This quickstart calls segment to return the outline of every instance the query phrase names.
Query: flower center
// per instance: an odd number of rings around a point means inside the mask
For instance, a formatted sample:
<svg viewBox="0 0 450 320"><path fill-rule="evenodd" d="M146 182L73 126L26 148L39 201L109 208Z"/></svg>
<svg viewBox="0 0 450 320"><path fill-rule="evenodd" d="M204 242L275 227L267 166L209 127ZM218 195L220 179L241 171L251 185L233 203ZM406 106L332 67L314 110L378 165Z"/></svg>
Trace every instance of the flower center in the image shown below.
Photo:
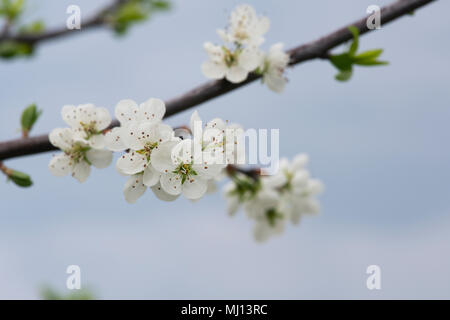
<svg viewBox="0 0 450 320"><path fill-rule="evenodd" d="M158 146L158 142L147 142L144 147L143 149L136 151L138 153L147 157L147 161L150 161L150 158L152 150Z"/></svg>
<svg viewBox="0 0 450 320"><path fill-rule="evenodd" d="M74 163L77 163L81 161L82 160L84 160L89 163L89 162L86 157L86 152L91 149L89 146L82 145L81 143L75 143L72 148L65 153L70 156L70 157Z"/></svg>
<svg viewBox="0 0 450 320"><path fill-rule="evenodd" d="M82 127L87 136L86 139L88 139L94 135L100 134L102 132L99 132L96 128L97 122L95 121L91 121L91 122L87 124L82 122L80 122L80 124Z"/></svg>
<svg viewBox="0 0 450 320"><path fill-rule="evenodd" d="M183 163L183 162L178 165L178 167L172 172L179 175L182 177L181 182L183 185L184 183L187 179L191 179L191 177L197 175L197 173L192 167L192 163Z"/></svg>

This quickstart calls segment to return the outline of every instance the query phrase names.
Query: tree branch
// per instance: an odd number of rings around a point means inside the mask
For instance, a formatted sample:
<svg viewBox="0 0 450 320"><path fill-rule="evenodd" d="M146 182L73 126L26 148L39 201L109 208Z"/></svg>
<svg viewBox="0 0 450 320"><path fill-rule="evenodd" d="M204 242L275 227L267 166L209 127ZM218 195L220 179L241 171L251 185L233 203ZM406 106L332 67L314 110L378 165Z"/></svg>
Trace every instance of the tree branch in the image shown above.
<svg viewBox="0 0 450 320"><path fill-rule="evenodd" d="M327 57L327 53L332 49L352 39L352 35L347 26L354 26L359 29L361 35L373 30L367 29L366 22L367 16L325 36L315 41L294 48L287 51L290 56L290 60L289 65L292 66L313 59L322 59ZM166 117L170 116L246 85L261 77L255 74L250 74L246 81L236 84L231 83L224 80L210 81L189 91L182 95L166 101ZM0 142L0 160L39 153L57 149L48 141L48 135L41 135L24 139L17 139L4 142ZM386 24L396 19L430 3L437 0L399 0L381 9L381 23ZM118 120L113 120L112 126L119 125Z"/></svg>
<svg viewBox="0 0 450 320"><path fill-rule="evenodd" d="M76 30L71 30L65 27L58 28L41 33L37 34L20 34L12 35L8 32L4 32L0 37L0 42L5 41L13 41L23 43L27 43L31 45L41 42L58 38L64 36L78 34L81 32L76 32ZM101 10L96 14L84 20L85 22L80 26L82 31L88 30L105 25L107 22L105 18L108 14L113 12L123 4L130 0L113 0L110 4Z"/></svg>

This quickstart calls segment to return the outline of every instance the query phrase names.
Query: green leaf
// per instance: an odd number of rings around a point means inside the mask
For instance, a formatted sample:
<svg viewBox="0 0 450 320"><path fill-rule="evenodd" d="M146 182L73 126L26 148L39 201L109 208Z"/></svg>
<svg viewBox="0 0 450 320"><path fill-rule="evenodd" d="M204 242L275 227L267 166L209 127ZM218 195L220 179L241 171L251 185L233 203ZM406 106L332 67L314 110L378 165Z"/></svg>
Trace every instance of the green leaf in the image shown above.
<svg viewBox="0 0 450 320"><path fill-rule="evenodd" d="M29 187L33 184L31 178L28 174L16 170L12 170L8 175L8 178L12 181L17 185L21 187Z"/></svg>
<svg viewBox="0 0 450 320"><path fill-rule="evenodd" d="M349 26L351 27L348 27L349 31L352 33L353 37L353 41L350 46L349 51L349 55L352 56L356 53L359 45L359 29L353 26Z"/></svg>
<svg viewBox="0 0 450 320"><path fill-rule="evenodd" d="M0 15L6 16L10 21L12 21L16 19L22 12L24 7L25 1L26 0L3 0L0 4Z"/></svg>
<svg viewBox="0 0 450 320"><path fill-rule="evenodd" d="M367 66L387 65L390 63L386 61L382 61L369 59L367 60L363 60L355 61L355 63L356 65Z"/></svg>
<svg viewBox="0 0 450 320"><path fill-rule="evenodd" d="M14 57L24 56L28 56L32 54L34 49L32 45L26 43L22 43L14 41L2 41L4 42L0 42L0 57L5 59L16 58Z"/></svg>
<svg viewBox="0 0 450 320"><path fill-rule="evenodd" d="M38 119L42 112L41 110L38 110L36 104L31 104L22 112L21 119L21 123L22 131L28 133L32 128Z"/></svg>
<svg viewBox="0 0 450 320"><path fill-rule="evenodd" d="M351 78L352 74L352 70L345 70L347 71L342 71L338 73L335 77L336 80L344 82L344 81L348 81Z"/></svg>
<svg viewBox="0 0 450 320"><path fill-rule="evenodd" d="M331 55L329 59L331 62L338 70L342 71L346 71L351 70L352 66L353 60L349 54L347 53L343 53L341 54L335 55Z"/></svg>
<svg viewBox="0 0 450 320"><path fill-rule="evenodd" d="M45 29L45 25L43 21L42 20L38 20L26 25L24 25L19 29L19 33L24 34L37 34L42 33Z"/></svg>
<svg viewBox="0 0 450 320"><path fill-rule="evenodd" d="M382 54L383 50L384 49L372 49L374 50L369 50L354 56L354 60L356 61L361 60L375 59L379 57Z"/></svg>

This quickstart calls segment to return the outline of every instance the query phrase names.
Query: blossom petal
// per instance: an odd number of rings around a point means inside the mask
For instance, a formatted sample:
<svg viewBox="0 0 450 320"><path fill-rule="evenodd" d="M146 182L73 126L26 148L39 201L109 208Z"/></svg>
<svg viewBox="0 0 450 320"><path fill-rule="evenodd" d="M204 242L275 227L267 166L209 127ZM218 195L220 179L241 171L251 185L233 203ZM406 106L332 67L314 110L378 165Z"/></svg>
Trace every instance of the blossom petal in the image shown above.
<svg viewBox="0 0 450 320"><path fill-rule="evenodd" d="M161 121L166 111L165 103L162 100L154 98L151 98L144 102L145 103L140 104L140 120L143 121L152 121L156 122Z"/></svg>
<svg viewBox="0 0 450 320"><path fill-rule="evenodd" d="M99 131L101 131L107 128L111 123L111 116L109 112L106 108L102 107L98 107L95 109L96 117L95 119L96 123L96 129Z"/></svg>
<svg viewBox="0 0 450 320"><path fill-rule="evenodd" d="M181 177L177 174L171 173L167 173L169 174L163 174L161 177L160 182L162 189L166 192L171 195L179 195L182 191Z"/></svg>
<svg viewBox="0 0 450 320"><path fill-rule="evenodd" d="M134 101L130 99L127 99L119 101L115 108L115 115L117 119L118 119L122 126L128 124L130 121L137 120L139 110L138 106L135 101Z"/></svg>
<svg viewBox="0 0 450 320"><path fill-rule="evenodd" d="M72 160L69 156L64 153L60 153L60 154L53 156L49 164L49 169L52 174L59 177L64 176L70 173L72 169L72 164L73 166Z"/></svg>
<svg viewBox="0 0 450 320"><path fill-rule="evenodd" d="M151 156L151 165L157 170L162 173L171 173L176 167L172 160L172 149L180 142L176 141L168 141L160 144L152 151Z"/></svg>
<svg viewBox="0 0 450 320"><path fill-rule="evenodd" d="M57 129L53 129L49 135L49 139L52 145L61 149L62 150L66 150L71 149L74 141L73 140L73 135L74 135L72 130L68 128L55 128Z"/></svg>
<svg viewBox="0 0 450 320"><path fill-rule="evenodd" d="M92 136L87 140L85 140L87 144L93 148L98 149L104 149L105 147L105 136L102 134L97 134Z"/></svg>
<svg viewBox="0 0 450 320"><path fill-rule="evenodd" d="M81 160L73 166L72 176L82 183L83 182L89 177L90 173L90 165L85 161Z"/></svg>
<svg viewBox="0 0 450 320"><path fill-rule="evenodd" d="M110 150L113 151L122 151L126 149L126 147L123 141L122 134L123 127L116 127L106 133L105 136L105 147Z"/></svg>
<svg viewBox="0 0 450 320"><path fill-rule="evenodd" d="M150 132L151 124L145 123L134 122L122 128L122 139L126 148L134 150L140 150L145 147L145 143L144 139Z"/></svg>
<svg viewBox="0 0 450 320"><path fill-rule="evenodd" d="M147 166L148 162L145 155L142 155L134 151L130 150L130 151L125 153L117 160L116 167L118 171L126 174L131 175L139 173L145 170Z"/></svg>
<svg viewBox="0 0 450 320"><path fill-rule="evenodd" d="M272 74L268 73L263 76L263 80L265 84L266 84L268 88L277 93L281 93L284 89L287 81L283 76L284 75Z"/></svg>
<svg viewBox="0 0 450 320"><path fill-rule="evenodd" d="M157 184L152 187L151 188L156 197L161 200L166 201L172 201L176 200L179 196L179 194L177 195L173 195L169 194L163 190L160 183L158 182Z"/></svg>
<svg viewBox="0 0 450 320"><path fill-rule="evenodd" d="M130 177L125 184L123 191L124 196L126 201L131 204L136 202L145 192L147 188L143 183L143 176L142 174L138 174Z"/></svg>
<svg viewBox="0 0 450 320"><path fill-rule="evenodd" d="M79 124L79 120L78 122L77 117L76 106L72 105L64 105L61 111L61 115L63 119L70 127L74 128L78 126Z"/></svg>
<svg viewBox="0 0 450 320"><path fill-rule="evenodd" d="M226 75L226 79L230 82L235 83L239 83L245 80L247 80L246 79L248 75L248 71L241 67L242 66L235 65L237 66L233 66L227 70Z"/></svg>
<svg viewBox="0 0 450 320"><path fill-rule="evenodd" d="M206 192L207 190L207 180L196 178L189 178L191 179L186 179L186 180L183 185L183 194L187 199L191 199L192 200L201 198Z"/></svg>
<svg viewBox="0 0 450 320"><path fill-rule="evenodd" d="M112 152L107 150L101 150L91 149L86 152L86 156L88 160L91 164L97 168L101 169L106 167L109 166L112 161Z"/></svg>
<svg viewBox="0 0 450 320"><path fill-rule="evenodd" d="M254 48L245 48L240 54L238 59L239 66L248 71L252 71L256 69L261 63L261 62L264 58L263 54L258 49Z"/></svg>
<svg viewBox="0 0 450 320"><path fill-rule="evenodd" d="M201 70L204 76L210 79L220 79L224 78L227 69L225 64L220 62L216 62L209 60L204 62L201 66Z"/></svg>
<svg viewBox="0 0 450 320"><path fill-rule="evenodd" d="M155 185L159 182L161 175L162 174L151 166L148 166L144 171L143 178L143 182L146 186L151 187Z"/></svg>

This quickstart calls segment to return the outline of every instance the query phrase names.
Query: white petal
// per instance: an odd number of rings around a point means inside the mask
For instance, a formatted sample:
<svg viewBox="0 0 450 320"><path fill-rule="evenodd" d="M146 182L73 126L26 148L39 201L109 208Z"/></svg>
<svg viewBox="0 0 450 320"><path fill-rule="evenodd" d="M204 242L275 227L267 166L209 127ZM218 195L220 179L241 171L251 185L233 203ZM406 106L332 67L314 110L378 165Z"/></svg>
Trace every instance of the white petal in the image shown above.
<svg viewBox="0 0 450 320"><path fill-rule="evenodd" d="M49 169L52 174L56 176L64 176L71 172L73 163L70 157L64 153L60 153L60 154L53 156L49 164Z"/></svg>
<svg viewBox="0 0 450 320"><path fill-rule="evenodd" d="M179 175L171 173L167 173L169 174L164 174L161 176L160 183L164 191L171 195L177 195L181 193L182 189L181 179Z"/></svg>
<svg viewBox="0 0 450 320"><path fill-rule="evenodd" d="M295 156L292 162L292 167L294 171L301 169L303 169L307 164L309 160L309 159L308 155L303 153L304 154L299 154Z"/></svg>
<svg viewBox="0 0 450 320"><path fill-rule="evenodd" d="M86 152L86 156L88 160L91 164L97 168L102 169L100 168L105 168L110 165L110 164L112 160L112 152L107 150L101 150L91 149Z"/></svg>
<svg viewBox="0 0 450 320"><path fill-rule="evenodd" d="M153 130L154 130L153 137L155 139L154 142L162 143L167 141L171 141L172 140L174 136L174 132L171 126L167 125L168 124L158 123L160 124L156 124Z"/></svg>
<svg viewBox="0 0 450 320"><path fill-rule="evenodd" d="M151 188L157 198L164 201L172 201L176 200L179 196L180 195L173 195L169 194L163 190L159 182L157 184L152 187Z"/></svg>
<svg viewBox="0 0 450 320"><path fill-rule="evenodd" d="M144 138L151 132L146 132L151 130L151 123L146 128L142 128L147 124L138 122L131 122L127 126L122 128L122 138L123 142L127 149L140 150L144 148L145 144Z"/></svg>
<svg viewBox="0 0 450 320"><path fill-rule="evenodd" d="M267 86L268 88L277 93L281 93L284 89L287 81L282 75L272 75L268 73L263 76L264 82Z"/></svg>
<svg viewBox="0 0 450 320"><path fill-rule="evenodd" d="M140 105L140 120L143 121L150 121L159 122L163 118L166 111L166 108L164 103L162 100L154 98L150 98L145 102L141 104Z"/></svg>
<svg viewBox="0 0 450 320"><path fill-rule="evenodd" d="M257 23L254 31L256 34L263 35L268 32L268 31L270 27L270 20L266 17L261 17Z"/></svg>
<svg viewBox="0 0 450 320"><path fill-rule="evenodd" d="M104 149L105 147L105 136L102 134L97 134L92 136L87 140L85 140L87 144L93 148L98 149Z"/></svg>
<svg viewBox="0 0 450 320"><path fill-rule="evenodd" d="M172 151L173 147L177 145L179 141L168 141L160 144L152 151L151 156L151 165L157 170L162 173L170 173L177 167L172 161Z"/></svg>
<svg viewBox="0 0 450 320"><path fill-rule="evenodd" d="M204 62L201 66L201 70L204 76L210 79L222 79L225 75L225 73L227 69L225 64L221 62L214 62L210 60Z"/></svg>
<svg viewBox="0 0 450 320"><path fill-rule="evenodd" d="M73 166L72 176L82 183L83 182L89 177L90 171L90 165L86 162L83 160L81 160Z"/></svg>
<svg viewBox="0 0 450 320"><path fill-rule="evenodd" d="M50 134L49 135L49 139L52 145L61 149L62 150L66 150L71 149L74 141L73 140L73 135L74 135L72 130L68 128L57 128L53 130L52 130Z"/></svg>
<svg viewBox="0 0 450 320"><path fill-rule="evenodd" d="M79 125L79 121L77 119L76 107L73 105L64 105L61 111L61 115L63 119L70 127L74 128L78 126Z"/></svg>
<svg viewBox="0 0 450 320"><path fill-rule="evenodd" d="M205 180L197 178L191 178L193 177L186 179L186 180L182 186L183 188L183 195L188 199L192 199L192 200L201 198L206 192L207 190L207 180Z"/></svg>
<svg viewBox="0 0 450 320"><path fill-rule="evenodd" d="M235 83L239 83L245 80L247 80L246 79L248 75L248 71L241 67L236 65L237 66L233 66L227 70L226 75L226 79L230 82Z"/></svg>
<svg viewBox="0 0 450 320"><path fill-rule="evenodd" d="M134 175L129 178L124 187L123 192L125 199L128 203L135 203L145 192L147 188L143 183L143 175L141 174L137 174L139 175Z"/></svg>
<svg viewBox="0 0 450 320"><path fill-rule="evenodd" d="M245 48L240 54L238 58L238 60L239 66L248 71L252 71L256 69L261 63L261 62L264 58L263 54L257 49L255 48Z"/></svg>
<svg viewBox="0 0 450 320"><path fill-rule="evenodd" d="M109 112L106 108L102 107L98 107L95 109L96 117L95 119L96 123L96 129L99 131L101 131L107 128L111 123L111 116Z"/></svg>
<svg viewBox="0 0 450 320"><path fill-rule="evenodd" d="M126 149L126 147L124 144L122 136L122 127L116 127L106 133L105 136L105 147L110 150L113 151L122 151Z"/></svg>
<svg viewBox="0 0 450 320"><path fill-rule="evenodd" d="M119 101L115 108L115 115L121 124L121 125L125 125L131 121L137 120L138 116L139 109L138 106L135 101L134 101L130 99L127 99Z"/></svg>
<svg viewBox="0 0 450 320"><path fill-rule="evenodd" d="M117 160L116 167L118 171L129 175L136 174L144 171L147 166L148 162L145 155L142 155L132 150L128 151L130 152L125 153Z"/></svg>
<svg viewBox="0 0 450 320"><path fill-rule="evenodd" d="M151 166L147 166L147 167L144 171L143 178L143 182L146 186L151 187L155 185L159 182L161 175L162 174Z"/></svg>

